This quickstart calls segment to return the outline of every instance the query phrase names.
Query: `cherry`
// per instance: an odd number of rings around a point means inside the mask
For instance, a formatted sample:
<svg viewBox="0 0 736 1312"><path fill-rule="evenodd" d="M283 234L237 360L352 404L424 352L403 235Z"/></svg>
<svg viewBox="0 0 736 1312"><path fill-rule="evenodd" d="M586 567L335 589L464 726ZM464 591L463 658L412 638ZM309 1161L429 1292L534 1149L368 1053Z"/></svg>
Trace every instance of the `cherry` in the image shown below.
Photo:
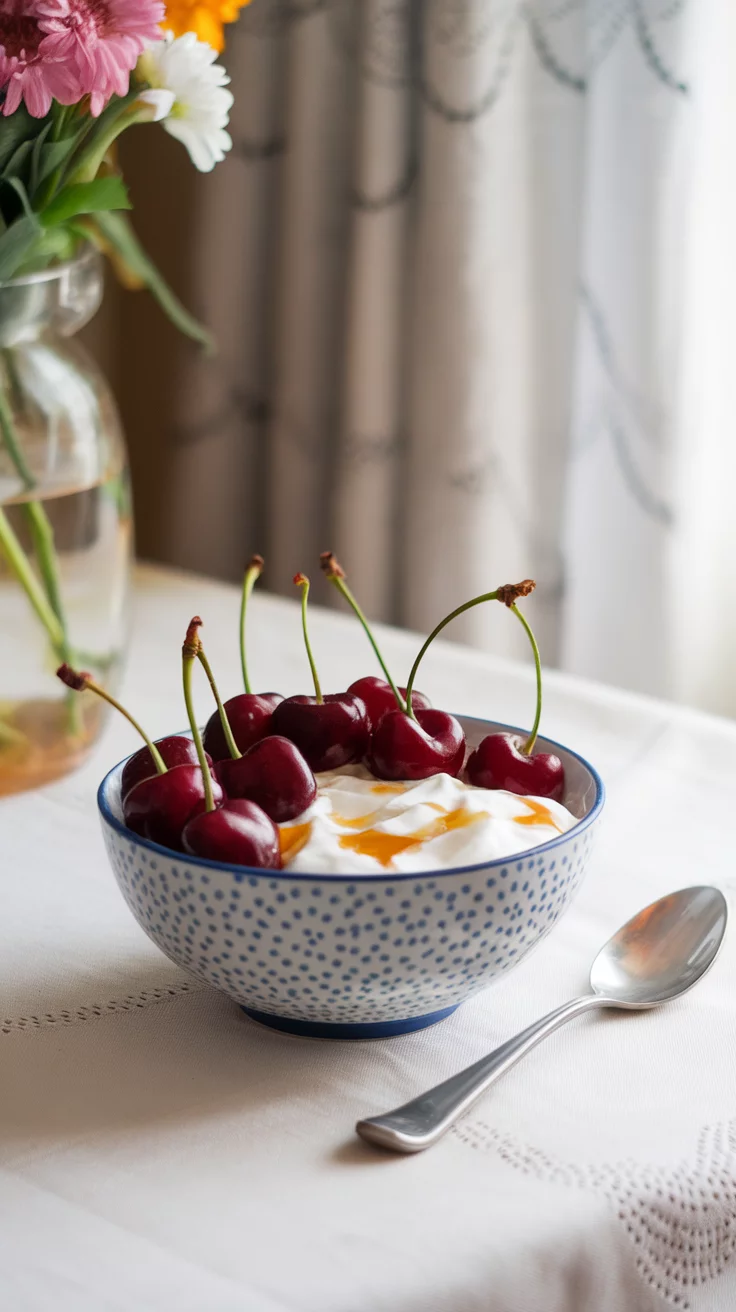
<svg viewBox="0 0 736 1312"><path fill-rule="evenodd" d="M430 708L417 711L412 717L400 710L390 711L383 716L373 733L368 756L369 770L379 778L393 780L414 780L427 778L440 773L457 776L462 768L465 756L465 737L461 726L455 717L443 711Z"/></svg>
<svg viewBox="0 0 736 1312"><path fill-rule="evenodd" d="M285 737L271 736L256 743L243 755L237 745L211 669L197 631L201 621L197 615L189 625L189 639L205 672L218 704L219 726L228 755L216 763L215 774L229 798L246 798L256 803L274 820L292 820L310 807L316 796L317 788L315 778L298 748Z"/></svg>
<svg viewBox="0 0 736 1312"><path fill-rule="evenodd" d="M129 712L87 672L78 673L64 663L57 671L58 677L69 687L77 691L90 690L117 709L132 725L144 740L148 759L153 763L154 773L133 784L123 801L123 817L126 825L141 836L176 850L181 850L182 829L193 812L203 807L209 795L220 800L223 796L220 784L212 780L206 756L198 754L199 764L181 764L168 769L160 750ZM170 742L192 744L186 739L172 738ZM142 754L137 752L129 764Z"/></svg>
<svg viewBox="0 0 736 1312"><path fill-rule="evenodd" d="M296 746L284 737L270 736L256 743L243 755L235 742L226 708L222 703L215 679L198 633L199 617L191 621L189 633L190 644L196 647L196 654L205 671L217 703L219 724L228 755L216 764L216 775L229 798L255 800L274 821L283 822L302 814L313 802L318 791L312 772Z"/></svg>
<svg viewBox="0 0 736 1312"><path fill-rule="evenodd" d="M183 833L184 850L193 855L229 864L243 865L268 869L279 869L281 865L279 835L277 827L260 806L248 799L230 799L217 809L205 811L188 820Z"/></svg>
<svg viewBox="0 0 736 1312"><path fill-rule="evenodd" d="M132 788L123 801L123 819L128 828L143 837L166 847L179 851L183 850L183 830L192 816L204 810L206 802L206 787L200 766L184 764L144 779ZM206 770L214 802L220 802L224 796L222 789Z"/></svg>
<svg viewBox="0 0 736 1312"><path fill-rule="evenodd" d="M465 745L464 734L458 721L447 713L431 709L415 712L413 700L413 685L420 664L427 650L438 634L456 617L472 607L488 600L501 600L511 607L518 597L527 595L535 588L531 579L517 585L508 585L470 600L455 609L438 624L422 645L411 669L406 691L406 712L392 711L381 719L373 733L369 758L370 769L380 777L392 779L411 778L425 778L440 772L456 774L462 769ZM517 610L517 615L528 628Z"/></svg>
<svg viewBox="0 0 736 1312"><path fill-rule="evenodd" d="M470 755L467 765L467 777L469 782L477 786L489 789L502 789L513 793L562 800L565 786L565 775L563 763L556 755L549 753L526 754L524 737L508 733L495 733L484 738L476 750Z"/></svg>
<svg viewBox="0 0 736 1312"><path fill-rule="evenodd" d="M541 717L542 703L542 675L540 654L532 629L515 604L518 595L528 595L531 586L524 592L515 592L513 586L497 590L505 595L500 597L522 623L531 644L535 664L536 682L536 712L532 729L528 737L501 732L486 736L467 761L467 776L470 783L480 787L501 789L518 794L545 797L560 801L564 795L565 775L563 763L554 753L533 753Z"/></svg>
<svg viewBox="0 0 736 1312"><path fill-rule="evenodd" d="M262 694L242 693L227 700L224 705L237 747L243 752L272 733L272 718L274 710L283 699L282 695L277 693L266 693ZM228 759L230 755L218 711L214 711L204 730L203 740L205 749L216 762Z"/></svg>
<svg viewBox="0 0 736 1312"><path fill-rule="evenodd" d="M307 621L307 604L310 584L306 576L297 573L293 582L302 589L302 624L304 640L315 689L315 696L297 695L286 699L273 711L272 732L290 739L299 749L312 771L333 770L362 759L368 747L369 733L366 708L361 699L349 693L322 695L308 634Z"/></svg>
<svg viewBox="0 0 736 1312"><path fill-rule="evenodd" d="M219 783L216 795L206 762L206 757L192 702L191 683L193 662L199 656L205 668L209 672L198 635L202 620L195 616L190 623L182 650L183 689L189 721L200 764L205 794L204 810L191 817L184 827L182 837L184 850L194 855L231 864L277 869L281 863L278 831L273 822L256 803L242 798L222 801Z"/></svg>
<svg viewBox="0 0 736 1312"><path fill-rule="evenodd" d="M360 697L366 706L370 730L374 729L384 714L397 709L397 701L390 686L386 681L375 676L363 676L349 685L348 692ZM421 692L414 690L412 694L412 703L415 711L431 709L431 701ZM405 701L406 689L399 686L398 692Z"/></svg>
<svg viewBox="0 0 736 1312"><path fill-rule="evenodd" d="M334 770L348 764L360 762L365 754L369 743L369 730L365 705L360 699L348 693L327 695L321 698L299 695L288 698L279 705L274 713L273 732L289 739L297 746L308 765L315 772Z"/></svg>
<svg viewBox="0 0 736 1312"><path fill-rule="evenodd" d="M155 744L167 768L177 767L181 765L196 764L198 760L194 743L190 738L179 735L172 735L156 740ZM154 776L157 772L156 765L148 748L143 747L129 758L124 767L121 779L121 797L124 799L134 786L144 779Z"/></svg>
<svg viewBox="0 0 736 1312"><path fill-rule="evenodd" d="M262 740L237 759L224 760L218 763L216 773L229 798L246 798L257 803L274 822L281 823L294 819L308 809L317 797L317 787L313 773L296 745L287 738L274 735Z"/></svg>
<svg viewBox="0 0 736 1312"><path fill-rule="evenodd" d="M246 623L248 604L254 585L263 570L264 560L260 555L253 555L244 575L240 613L240 659L245 693L234 696L224 704L235 742L240 751L244 752L271 732L271 719L274 708L284 698L276 692L257 694L253 693L248 672L246 652ZM203 739L205 749L216 762L227 759L230 755L219 712L215 711L207 723Z"/></svg>

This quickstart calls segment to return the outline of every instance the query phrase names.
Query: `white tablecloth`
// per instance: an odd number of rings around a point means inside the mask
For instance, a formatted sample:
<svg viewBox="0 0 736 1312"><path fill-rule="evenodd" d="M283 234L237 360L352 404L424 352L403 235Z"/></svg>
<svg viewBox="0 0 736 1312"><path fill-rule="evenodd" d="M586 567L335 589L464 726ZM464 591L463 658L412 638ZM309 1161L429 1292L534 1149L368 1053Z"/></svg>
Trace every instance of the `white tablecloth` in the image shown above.
<svg viewBox="0 0 736 1312"><path fill-rule="evenodd" d="M189 979L150 944L126 910L107 867L95 809L95 784L108 765L136 746L125 724L114 721L88 766L55 786L0 802L0 1305L9 1312L548 1312L627 1312L669 1306L722 1311L736 1307L736 935L732 932L714 969L691 995L657 1013L585 1017L567 1027L512 1071L435 1149L413 1158L382 1156L353 1138L355 1119L393 1106L470 1061L586 985L588 965L600 944L634 911L664 891L699 881L731 887L735 873L736 725L550 674L542 728L592 759L609 786L607 812L587 880L568 915L530 959L434 1030L381 1042L335 1043L284 1037L252 1025L224 998ZM199 610L210 655L227 693L238 690L237 597L234 589L145 568L138 578L136 636L124 695L154 734L182 727L179 650L187 620ZM459 647L438 645L422 671L421 687L446 708L528 724L533 706L532 672ZM251 665L256 684L293 692L309 683L295 605L260 595L253 608ZM325 688L338 688L372 667L364 637L348 617L314 611L313 638ZM418 645L412 634L386 633L386 654L403 676ZM203 679L197 687L200 710L210 713Z"/></svg>

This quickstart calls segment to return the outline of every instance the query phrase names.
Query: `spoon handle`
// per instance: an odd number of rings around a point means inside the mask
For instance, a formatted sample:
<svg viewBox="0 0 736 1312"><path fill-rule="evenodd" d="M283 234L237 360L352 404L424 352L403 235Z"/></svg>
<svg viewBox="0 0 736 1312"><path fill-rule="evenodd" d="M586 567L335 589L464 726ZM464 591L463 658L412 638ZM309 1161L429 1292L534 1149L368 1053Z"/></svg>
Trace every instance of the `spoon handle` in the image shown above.
<svg viewBox="0 0 736 1312"><path fill-rule="evenodd" d="M435 1144L453 1123L498 1079L538 1043L572 1018L592 1008L607 1004L607 999L591 994L566 1003L531 1025L478 1061L397 1109L382 1115L359 1121L356 1126L357 1133L365 1140L396 1152L415 1153Z"/></svg>

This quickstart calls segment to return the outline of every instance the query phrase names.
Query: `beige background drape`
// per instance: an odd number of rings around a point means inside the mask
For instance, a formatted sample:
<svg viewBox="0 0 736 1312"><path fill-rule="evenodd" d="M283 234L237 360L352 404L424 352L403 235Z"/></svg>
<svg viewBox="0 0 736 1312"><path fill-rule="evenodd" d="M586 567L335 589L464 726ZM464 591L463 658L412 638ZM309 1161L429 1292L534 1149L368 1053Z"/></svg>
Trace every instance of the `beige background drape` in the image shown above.
<svg viewBox="0 0 736 1312"><path fill-rule="evenodd" d="M125 144L139 231L172 282L218 335L219 355L204 361L143 298L115 295L107 312L120 348L113 364L132 451L142 554L235 579L254 548L268 556L268 586L287 592L295 569L314 569L317 551L331 545L340 553L369 612L415 626L428 627L458 600L506 579L533 573L540 584L532 608L546 660L578 673L736 713L736 539L729 510L736 446L730 439L735 387L727 342L736 340L736 278L731 235L736 226L736 168L727 125L736 121L732 72L736 11L717 0L530 0L253 0L230 37L225 57L235 92L232 157L209 177L195 177L179 146L151 130ZM459 625L454 635L502 652L523 653L523 637L494 609L484 608Z"/></svg>

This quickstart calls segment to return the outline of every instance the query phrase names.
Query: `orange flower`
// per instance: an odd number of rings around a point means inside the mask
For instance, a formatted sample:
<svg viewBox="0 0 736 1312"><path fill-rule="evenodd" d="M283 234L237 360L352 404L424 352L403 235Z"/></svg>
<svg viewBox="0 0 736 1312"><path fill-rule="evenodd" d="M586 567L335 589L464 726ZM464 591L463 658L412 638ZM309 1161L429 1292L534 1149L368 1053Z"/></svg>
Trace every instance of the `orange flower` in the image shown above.
<svg viewBox="0 0 736 1312"><path fill-rule="evenodd" d="M209 44L220 53L224 46L223 24L234 22L238 18L239 12L250 0L166 0L166 16L163 26L178 36L190 31L194 32L198 39Z"/></svg>

